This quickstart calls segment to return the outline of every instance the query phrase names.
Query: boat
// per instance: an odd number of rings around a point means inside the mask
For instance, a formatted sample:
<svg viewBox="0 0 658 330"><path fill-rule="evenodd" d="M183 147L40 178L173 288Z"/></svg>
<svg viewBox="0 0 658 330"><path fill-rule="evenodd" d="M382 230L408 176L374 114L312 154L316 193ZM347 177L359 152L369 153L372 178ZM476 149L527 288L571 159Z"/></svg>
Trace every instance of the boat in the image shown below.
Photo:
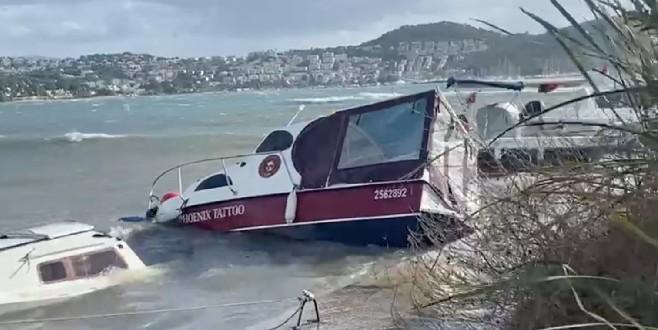
<svg viewBox="0 0 658 330"><path fill-rule="evenodd" d="M542 79L527 81L508 82L449 78L446 87L458 90L458 87L505 89L515 92L510 101L478 105L476 100L479 91L470 93L466 99L466 108L461 115L478 138L484 145L478 149L477 163L480 175L489 177L506 176L515 173L534 170L540 167L553 167L575 162L591 162L617 152L628 150L634 141L633 137L618 131L602 129L604 125L621 125L623 120L632 121L632 109L619 100L612 105L611 98L591 97L593 90L587 86L585 80L572 78L562 79ZM523 105L511 100L519 100L519 95L529 88L537 88L536 93L569 94L559 101L579 97L585 98L569 107L562 107L548 115L545 103L541 98L531 99ZM620 118L622 114L627 118Z"/></svg>
<svg viewBox="0 0 658 330"><path fill-rule="evenodd" d="M469 149L468 133L438 89L344 110L306 122L290 123L267 134L251 153L226 157L218 157L184 163L171 168L157 176L150 191L146 219L153 222L189 226L220 232L255 232L273 234L301 240L333 241L350 245L376 245L394 247L407 247L413 235L423 232L424 221L431 221L430 225L444 223L462 223L475 201L471 198L472 178L475 174L476 157ZM184 187L182 183L182 169L192 165L214 161L217 170ZM164 176L178 173L178 190L170 189L163 195L154 194L154 189Z"/></svg>
<svg viewBox="0 0 658 330"><path fill-rule="evenodd" d="M111 277L126 270L146 269L145 265L125 241L96 230L94 226L74 221L64 221L7 233L0 235L0 261L3 265L0 286L0 306L2 310L25 303L37 305L73 297L112 286L117 282Z"/></svg>

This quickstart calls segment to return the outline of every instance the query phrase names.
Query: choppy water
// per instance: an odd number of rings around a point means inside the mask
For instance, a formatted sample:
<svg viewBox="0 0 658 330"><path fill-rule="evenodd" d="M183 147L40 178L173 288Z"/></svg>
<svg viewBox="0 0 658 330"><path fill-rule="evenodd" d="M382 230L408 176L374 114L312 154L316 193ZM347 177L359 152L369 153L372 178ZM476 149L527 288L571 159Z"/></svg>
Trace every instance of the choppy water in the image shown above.
<svg viewBox="0 0 658 330"><path fill-rule="evenodd" d="M339 109L430 89L429 85L405 85L352 89L321 89L122 98L102 98L73 101L28 102L0 104L0 231L67 219L74 219L96 225L100 228L128 233L128 240L145 262L163 270L162 275L83 296L67 302L29 310L0 315L0 319L35 318L104 313L146 309L172 308L228 302L294 298L304 289L325 293L348 284L363 273L372 262L400 258L400 253L376 248L350 248L334 244L289 242L243 234L226 235L190 229L147 229L138 224L119 224L114 220L121 216L143 214L151 181L164 169L186 161L251 150L270 129L286 124L302 103L307 106L298 119L307 119ZM221 329L262 328L275 325L296 306L295 302L96 320L71 321L44 325L49 329L108 329L112 328L149 329ZM486 100L508 100L510 93L493 93ZM196 173L184 172L185 178L191 179L208 168L199 168Z"/></svg>

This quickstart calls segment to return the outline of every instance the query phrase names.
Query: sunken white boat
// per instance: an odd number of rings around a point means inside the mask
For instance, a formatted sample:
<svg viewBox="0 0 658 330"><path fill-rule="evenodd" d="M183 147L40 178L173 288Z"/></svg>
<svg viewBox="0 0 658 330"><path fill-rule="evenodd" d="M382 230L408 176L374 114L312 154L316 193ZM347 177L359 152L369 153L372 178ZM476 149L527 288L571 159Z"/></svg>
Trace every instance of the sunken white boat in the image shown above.
<svg viewBox="0 0 658 330"><path fill-rule="evenodd" d="M145 269L145 265L124 240L95 230L92 225L71 221L65 221L7 233L0 235L0 306L4 307L11 304L53 301L77 296L112 286L117 283L113 277L123 271Z"/></svg>

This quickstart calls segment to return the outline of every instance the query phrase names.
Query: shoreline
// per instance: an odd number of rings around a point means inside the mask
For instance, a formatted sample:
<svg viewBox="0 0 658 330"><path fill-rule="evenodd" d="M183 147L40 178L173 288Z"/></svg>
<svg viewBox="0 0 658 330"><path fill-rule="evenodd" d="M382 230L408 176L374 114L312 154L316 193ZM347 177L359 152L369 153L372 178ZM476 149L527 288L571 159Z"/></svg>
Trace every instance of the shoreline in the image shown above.
<svg viewBox="0 0 658 330"><path fill-rule="evenodd" d="M399 85L416 84L406 82L402 83L393 82L393 83L352 85L336 86L326 85L295 87L272 87L250 88L223 89L213 90L202 90L190 92L184 91L173 93L136 93L126 94L106 95L82 97L73 97L59 96L55 97L37 96L24 97L17 99L13 99L5 101L0 101L0 105L4 104L21 103L59 101L76 101L96 99L123 98L159 96L171 96L197 94L220 94L254 92L262 92L284 90L308 90L317 89L340 88L360 88Z"/></svg>
<svg viewBox="0 0 658 330"><path fill-rule="evenodd" d="M130 97L134 97L131 95L102 95L104 96L81 97L37 97L23 98L15 100L4 101L0 102L0 106L4 104L14 104L31 103L46 102L69 101L96 100L108 99Z"/></svg>
<svg viewBox="0 0 658 330"><path fill-rule="evenodd" d="M127 98L137 97L160 96L170 96L194 94L205 94L212 93L220 94L254 92L261 92L285 90L307 90L337 88L343 89L375 87L412 85L435 84L441 83L447 81L447 79L441 78L436 80L416 81L406 81L402 80L394 82L353 85L322 85L310 86L288 87L270 87L248 88L222 89L213 90L185 91L174 93L137 93L80 97L54 96L56 97L36 96L25 97L4 101L0 101L0 105L4 104L37 102L64 101L78 101L96 99ZM575 78L574 74L566 74L554 76L540 77L533 76L519 77L516 79L496 77L482 77L477 79L488 80L493 80L503 82L513 82L521 80L537 83L557 79L564 79Z"/></svg>

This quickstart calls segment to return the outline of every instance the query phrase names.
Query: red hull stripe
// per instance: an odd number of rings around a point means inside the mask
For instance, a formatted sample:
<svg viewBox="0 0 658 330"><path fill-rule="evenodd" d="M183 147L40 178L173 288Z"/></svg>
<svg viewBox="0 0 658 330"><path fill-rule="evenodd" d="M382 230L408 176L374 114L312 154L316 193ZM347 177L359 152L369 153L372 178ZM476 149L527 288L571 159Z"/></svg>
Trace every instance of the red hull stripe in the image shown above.
<svg viewBox="0 0 658 330"><path fill-rule="evenodd" d="M194 225L206 229L216 231L237 231L263 229L277 227L341 221L348 221L372 218L383 218L415 214L419 212L422 192L424 183L420 181L399 183L364 185L341 188L323 189L308 191L301 191L297 193L297 209L295 220L289 224L285 221L285 212L288 195L274 195L187 207L179 219L184 224Z"/></svg>

